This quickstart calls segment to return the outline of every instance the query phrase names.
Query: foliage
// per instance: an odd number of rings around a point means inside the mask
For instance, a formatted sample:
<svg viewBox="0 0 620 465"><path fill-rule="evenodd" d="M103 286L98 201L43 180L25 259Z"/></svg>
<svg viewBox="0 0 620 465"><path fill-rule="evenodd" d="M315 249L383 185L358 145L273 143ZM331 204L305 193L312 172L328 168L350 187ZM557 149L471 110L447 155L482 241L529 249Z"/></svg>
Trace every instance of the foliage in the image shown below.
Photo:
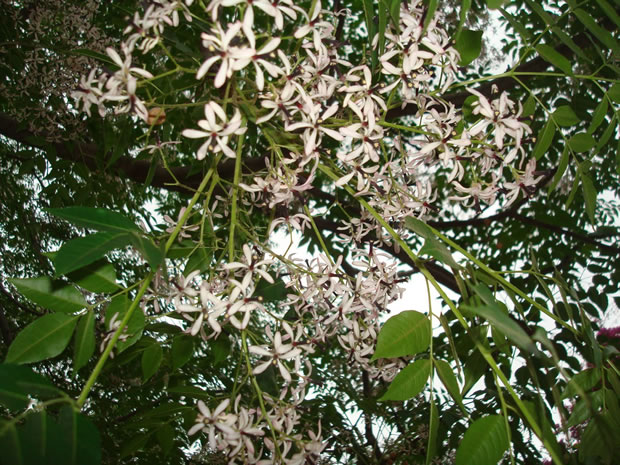
<svg viewBox="0 0 620 465"><path fill-rule="evenodd" d="M1 34L0 153L2 224L0 274L0 391L2 464L77 463L499 463L612 464L620 449L619 332L606 326L616 310L619 283L618 202L619 9L610 1L353 0L313 1L160 0L156 1L4 0ZM428 292L390 318L390 310L414 275L422 277Z"/></svg>

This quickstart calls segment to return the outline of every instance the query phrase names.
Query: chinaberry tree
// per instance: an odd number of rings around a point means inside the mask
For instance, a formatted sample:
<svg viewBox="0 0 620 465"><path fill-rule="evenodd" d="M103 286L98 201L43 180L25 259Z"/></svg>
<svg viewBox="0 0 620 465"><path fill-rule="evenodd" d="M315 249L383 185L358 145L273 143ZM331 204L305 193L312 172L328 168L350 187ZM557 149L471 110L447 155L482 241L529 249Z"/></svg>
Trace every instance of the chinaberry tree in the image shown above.
<svg viewBox="0 0 620 465"><path fill-rule="evenodd" d="M0 152L1 161L0 363L0 463L241 463L610 464L620 451L619 331L609 327L619 284L618 207L619 6L615 0L404 0L150 0L3 0L1 39ZM425 288L394 316L389 310L416 276Z"/></svg>

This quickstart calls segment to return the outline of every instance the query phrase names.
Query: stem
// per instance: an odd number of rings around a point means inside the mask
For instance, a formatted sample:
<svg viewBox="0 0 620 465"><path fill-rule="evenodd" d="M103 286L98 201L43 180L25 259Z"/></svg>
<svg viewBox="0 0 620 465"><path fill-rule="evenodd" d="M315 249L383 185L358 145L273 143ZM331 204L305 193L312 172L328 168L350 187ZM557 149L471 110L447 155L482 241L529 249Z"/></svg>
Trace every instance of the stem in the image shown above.
<svg viewBox="0 0 620 465"><path fill-rule="evenodd" d="M229 260L234 261L234 238L236 222L237 210L238 187L241 170L241 151L243 146L244 134L239 136L239 137L235 162L235 166L233 182L233 188L231 210L231 220L230 224L228 249L229 253Z"/></svg>
<svg viewBox="0 0 620 465"><path fill-rule="evenodd" d="M90 392L117 342L143 297L156 273L156 270L152 269L144 280L133 301L122 320L119 327L114 333L110 341L103 352L80 394L76 403L78 408L82 408ZM194 205L200 197L215 169L211 168L204 177L198 189L191 200L186 210L168 239L165 245L165 252L167 253L191 214Z"/></svg>
<svg viewBox="0 0 620 465"><path fill-rule="evenodd" d="M263 398L263 393L255 377L252 373L252 366L249 357L249 353L247 343L246 330L242 330L242 343L243 351L245 355L246 365L252 381L255 391L257 395L262 414L266 421L269 427L274 444L274 447L277 458L281 460L282 458L277 439L275 429L267 413Z"/></svg>

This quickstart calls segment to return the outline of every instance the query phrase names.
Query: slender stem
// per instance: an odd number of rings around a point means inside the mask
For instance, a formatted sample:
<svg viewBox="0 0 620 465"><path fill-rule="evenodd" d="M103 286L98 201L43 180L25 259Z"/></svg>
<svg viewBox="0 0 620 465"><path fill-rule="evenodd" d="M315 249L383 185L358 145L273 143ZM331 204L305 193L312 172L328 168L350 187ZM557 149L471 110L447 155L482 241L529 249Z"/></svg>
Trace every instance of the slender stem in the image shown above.
<svg viewBox="0 0 620 465"><path fill-rule="evenodd" d="M255 391L257 395L262 414L266 421L269 427L274 444L274 446L277 458L281 460L281 452L278 443L275 429L267 413L263 397L262 391L255 377L252 373L252 366L249 357L249 352L247 344L247 337L246 330L242 330L242 347L245 355L246 365L252 381Z"/></svg>
<svg viewBox="0 0 620 465"><path fill-rule="evenodd" d="M80 394L76 403L78 408L82 408L87 398L89 393L94 385L112 351L125 328L147 290L157 270L152 269L145 278L131 305L125 314L118 328L105 348L103 352ZM191 200L185 212L180 219L178 223L165 244L165 252L168 252L192 212L193 207L200 197L215 169L211 168L204 177L198 189Z"/></svg>
<svg viewBox="0 0 620 465"><path fill-rule="evenodd" d="M95 367L92 372L80 394L77 403L78 408L82 408L87 398L89 393L101 372L109 356L116 344L122 333L147 290L155 274L155 273L152 269L144 280L131 305L125 314L118 329L114 333L108 344L105 348Z"/></svg>
<svg viewBox="0 0 620 465"><path fill-rule="evenodd" d="M238 188L241 170L241 155L244 138L244 134L239 135L235 164L233 183L233 190L231 204L231 214L228 249L229 253L229 260L234 261L234 239L237 216L237 210Z"/></svg>

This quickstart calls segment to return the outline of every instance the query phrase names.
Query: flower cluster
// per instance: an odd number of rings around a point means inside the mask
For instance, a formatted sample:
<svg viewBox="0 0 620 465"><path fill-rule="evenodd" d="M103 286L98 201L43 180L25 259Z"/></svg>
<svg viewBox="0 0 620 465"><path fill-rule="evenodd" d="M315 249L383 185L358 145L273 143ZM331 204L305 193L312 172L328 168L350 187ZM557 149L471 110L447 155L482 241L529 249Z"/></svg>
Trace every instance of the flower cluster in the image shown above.
<svg viewBox="0 0 620 465"><path fill-rule="evenodd" d="M503 93L488 95L469 88L474 100L469 115L441 97L456 80L459 57L438 15L425 25L425 7L421 0L400 4L399 25L390 24L382 37L369 38L378 56L376 70L368 60L351 64L347 47L337 48L337 16L323 9L319 0L309 12L287 0L211 0L195 40L203 58L195 66L196 90L182 90L183 101L204 106L204 118L180 132L185 138L202 140L195 157L201 161L219 152L242 166L252 151L266 150L263 167L229 188L238 194L240 208L249 213L271 212L268 228L246 234L254 244L244 244L241 253L204 274L196 271L157 291L186 321L185 332L209 341L225 333L237 335L247 363L246 381L272 368L282 387L278 397L255 389L261 408L243 406L241 397L208 404L198 401L198 417L189 434L204 432L212 449L224 451L232 462L300 464L318 455L326 445L319 424L315 430L301 430L299 410L312 386L312 357L319 345L338 344L347 359L375 379L390 381L406 362L400 359L371 362L382 315L388 314L388 305L401 296L403 279L392 254L399 249L384 226L387 222L406 240L409 234L401 225L408 216L428 217L446 201L477 209L500 200L507 206L521 195L530 196L541 177L524 149L531 128L522 119L522 107ZM87 76L75 94L85 111L114 101L116 113L129 112L148 122L149 108L160 104L155 97L140 97L141 84L154 79L154 73L131 65L134 47L148 53L162 38L164 27L177 27L183 16L189 22L191 1L153 1L143 16L136 14L125 32L130 35L121 48L124 58L111 48L106 51L119 70ZM290 253L271 253L270 234L283 226L303 233L312 228L318 236L326 207L308 201L308 192L337 203L333 193L346 188L353 198L362 196L383 221L365 209L352 207L344 220L331 229L345 254L326 250L305 261ZM289 294L274 308L264 302L258 285L281 283ZM235 209L223 201L205 205L205 216L225 223ZM414 122L391 123L387 115L400 108L415 108ZM264 146L246 149L239 140L252 129ZM438 192L433 179L442 175L451 192ZM334 184L321 191L320 171L331 177ZM183 237L190 241L198 228L183 226Z"/></svg>

